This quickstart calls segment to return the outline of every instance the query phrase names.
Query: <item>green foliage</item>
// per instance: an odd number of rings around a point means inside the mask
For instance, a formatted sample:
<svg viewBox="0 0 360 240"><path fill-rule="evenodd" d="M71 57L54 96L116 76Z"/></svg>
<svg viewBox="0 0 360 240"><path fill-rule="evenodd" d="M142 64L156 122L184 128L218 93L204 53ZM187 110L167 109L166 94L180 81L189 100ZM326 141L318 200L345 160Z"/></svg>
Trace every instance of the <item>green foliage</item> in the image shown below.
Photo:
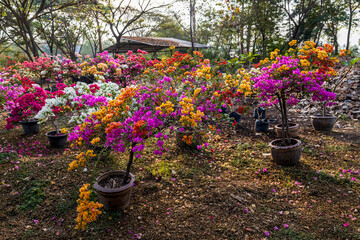
<svg viewBox="0 0 360 240"><path fill-rule="evenodd" d="M176 169L176 165L175 167L174 163L170 163L165 161L161 161L159 162L154 164L150 166L148 170L152 173L153 176L158 177L163 177L167 178L171 176L172 172L172 170Z"/></svg>
<svg viewBox="0 0 360 240"><path fill-rule="evenodd" d="M172 17L168 16L162 16L162 18L157 26L151 29L151 35L155 37L175 38L180 39L187 40L187 38L184 31L181 27Z"/></svg>
<svg viewBox="0 0 360 240"><path fill-rule="evenodd" d="M72 188L71 192L68 192L66 197L62 198L60 203L56 206L56 212L59 214L63 214L67 212L67 211L71 211L76 208L77 204L76 200L78 199L79 189L80 188L79 186L75 188Z"/></svg>
<svg viewBox="0 0 360 240"><path fill-rule="evenodd" d="M8 152L10 153L5 152L1 152L0 155L0 164L9 163L12 161L16 160L17 158L17 154L13 152Z"/></svg>
<svg viewBox="0 0 360 240"><path fill-rule="evenodd" d="M34 180L35 181L26 182L29 183L24 186L23 191L21 195L21 202L19 206L18 207L19 210L24 211L30 210L35 208L44 201L45 197L44 189L47 185L47 182Z"/></svg>

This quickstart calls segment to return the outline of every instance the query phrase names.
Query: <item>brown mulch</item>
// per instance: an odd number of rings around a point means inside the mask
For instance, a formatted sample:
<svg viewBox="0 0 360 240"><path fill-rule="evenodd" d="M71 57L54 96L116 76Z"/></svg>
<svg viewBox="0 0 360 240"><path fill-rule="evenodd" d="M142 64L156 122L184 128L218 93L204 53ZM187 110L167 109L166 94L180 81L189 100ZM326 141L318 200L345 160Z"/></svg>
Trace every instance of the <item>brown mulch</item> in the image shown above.
<svg viewBox="0 0 360 240"><path fill-rule="evenodd" d="M142 158L134 162L132 171L136 176L136 184L133 188L130 205L127 209L117 212L103 212L94 223L90 223L85 230L75 230L76 202L81 185L88 182L91 177L112 169L125 169L127 155L111 153L111 158L99 164L99 171L94 171L94 162L90 162L85 169L81 168L74 171L67 171L68 164L73 161L78 152L69 148L62 151L49 149L45 133L51 129L43 125L41 133L31 136L23 136L20 128L8 132L4 130L4 120L0 124L0 147L13 149L16 153L7 157L0 152L0 172L1 176L0 193L0 239L184 239L360 239L360 228L359 217L360 205L359 172L360 134L358 122L338 120L337 124L331 133L319 133L311 128L310 119L306 116L297 115L296 111L291 113L293 121L300 123L300 138L303 143L303 152L299 165L291 167L282 167L272 163L268 143L275 138L272 124L268 134L255 134L251 108L249 112L241 117L241 128L237 129L226 123L207 151L194 151L177 147L173 139L166 144L170 151L160 157L152 154L150 144ZM269 118L279 121L276 111L270 110L267 114Z"/></svg>

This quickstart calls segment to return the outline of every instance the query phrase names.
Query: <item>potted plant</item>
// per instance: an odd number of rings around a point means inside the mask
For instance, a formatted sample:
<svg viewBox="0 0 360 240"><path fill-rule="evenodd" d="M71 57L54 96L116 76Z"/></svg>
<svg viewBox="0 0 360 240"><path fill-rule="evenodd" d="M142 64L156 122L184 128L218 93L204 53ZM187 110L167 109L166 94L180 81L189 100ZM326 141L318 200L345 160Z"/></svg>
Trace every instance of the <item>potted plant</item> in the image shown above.
<svg viewBox="0 0 360 240"><path fill-rule="evenodd" d="M328 72L323 72L316 69L305 71L303 67L307 67L308 63L300 60L297 55L287 54L291 56L277 56L273 63L266 67L262 68L259 76L253 78L255 84L252 86L259 91L258 97L264 102L263 105L272 105L277 104L280 110L282 123L282 134L281 139L276 139L270 143L272 158L278 164L287 166L296 164L299 160L301 156L301 141L291 137L289 132L288 109L288 105L296 105L301 97L306 96L312 96L313 101L326 101L334 99L334 94L326 91L322 86L328 76ZM312 42L305 42L303 49L311 48ZM324 54L324 51L318 49L317 53L321 58Z"/></svg>
<svg viewBox="0 0 360 240"><path fill-rule="evenodd" d="M311 115L312 121L312 125L316 131L323 131L327 132L332 130L335 124L337 117L328 113L326 110L327 105L328 106L332 104L327 101L321 104L322 106L322 110L321 114L316 114L312 116ZM355 58L348 61L341 62L344 66L341 71L339 76L332 78L328 83L328 88L331 92L335 92L338 86L340 86L346 78L347 76L351 71L353 67L360 59L360 58ZM341 50L340 55L341 56L346 56L346 54L347 50Z"/></svg>
<svg viewBox="0 0 360 240"><path fill-rule="evenodd" d="M155 107L148 106L154 104L151 98L151 92L147 91L147 88L140 89L129 87L123 90L114 101L110 101L107 106L103 106L97 111L88 116L83 124L78 125L70 134L70 140L75 142L77 146L81 147L90 143L95 145L104 141L107 147L111 147L115 151L124 153L129 152L126 171L115 171L107 172L99 176L95 182L94 187L103 205L106 210L116 210L126 208L129 202L132 185L135 179L134 175L130 173L131 167L135 158L140 158L142 150L145 148L144 141L153 136L158 139L157 144L158 147L153 154L161 154L165 150L163 147L164 141L169 137L161 132L167 126L163 120L163 114L156 112ZM69 166L70 170L80 165L84 165L86 160L95 155L93 150L88 150L87 153L81 153L76 161L73 161ZM150 95L141 95L142 89ZM143 102L135 103L137 98L141 98ZM154 91L152 95L156 95Z"/></svg>
<svg viewBox="0 0 360 240"><path fill-rule="evenodd" d="M51 121L55 129L56 130L51 131L46 134L52 147L59 148L65 148L68 134L64 131L60 131L59 124L68 127L73 123L79 124L83 122L88 115L97 110L102 106L106 105L108 101L114 99L116 95L116 91L120 88L114 83L104 83L100 82L93 84L87 84L79 82L75 85L69 87L61 83L56 84L59 91L54 92L51 98L46 99L46 104L36 116L41 122Z"/></svg>
<svg viewBox="0 0 360 240"><path fill-rule="evenodd" d="M7 123L5 127L8 130L14 128L13 123L17 122L21 122L24 134L32 134L37 133L41 130L38 124L38 120L34 117L42 108L45 104L47 96L46 92L42 88L35 86L37 85L32 85L32 87L27 89L21 94L17 97L13 103L13 106L11 110L11 116L6 119Z"/></svg>

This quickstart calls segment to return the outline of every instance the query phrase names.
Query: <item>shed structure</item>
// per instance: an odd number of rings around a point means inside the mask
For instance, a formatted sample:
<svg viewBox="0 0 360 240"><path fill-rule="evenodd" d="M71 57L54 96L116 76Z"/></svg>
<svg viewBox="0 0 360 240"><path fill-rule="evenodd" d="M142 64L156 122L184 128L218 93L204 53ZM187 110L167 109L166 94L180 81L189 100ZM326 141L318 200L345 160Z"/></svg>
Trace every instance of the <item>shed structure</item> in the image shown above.
<svg viewBox="0 0 360 240"><path fill-rule="evenodd" d="M123 36L118 47L117 44L115 44L103 50L103 51L107 51L110 53L125 53L129 51L136 51L140 49L144 51L156 53L173 45L178 49L188 49L192 47L191 42L183 40L172 38L166 38L144 37L135 37ZM209 46L197 43L194 44L195 49L205 48L209 48Z"/></svg>

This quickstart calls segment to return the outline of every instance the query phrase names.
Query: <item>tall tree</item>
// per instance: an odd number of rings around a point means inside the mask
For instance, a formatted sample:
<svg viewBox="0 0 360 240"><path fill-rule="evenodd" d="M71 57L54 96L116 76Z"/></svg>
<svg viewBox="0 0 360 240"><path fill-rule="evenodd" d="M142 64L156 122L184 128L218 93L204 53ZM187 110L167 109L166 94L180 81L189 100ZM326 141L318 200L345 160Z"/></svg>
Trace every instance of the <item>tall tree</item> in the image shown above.
<svg viewBox="0 0 360 240"><path fill-rule="evenodd" d="M346 49L348 50L350 46L350 38L353 21L353 18L357 10L359 9L360 5L360 0L346 0L346 1L348 8L349 17L348 24L348 29L347 38Z"/></svg>
<svg viewBox="0 0 360 240"><path fill-rule="evenodd" d="M9 37L11 41L24 51L29 58L38 57L40 48L36 39L37 36L34 33L34 21L41 17L68 7L81 3L83 1L81 0L10 0L0 0L0 23L4 26L4 30Z"/></svg>
<svg viewBox="0 0 360 240"><path fill-rule="evenodd" d="M135 5L132 0L126 1L122 0L115 2L111 0L92 0L92 3L96 6L101 18L108 26L115 40L116 45L119 46L120 45L121 37L126 34L137 29L136 27L132 28L133 24L140 19L144 15L152 13L157 10L164 7L165 7L171 4L167 3L154 5L155 1L149 0L139 0Z"/></svg>

